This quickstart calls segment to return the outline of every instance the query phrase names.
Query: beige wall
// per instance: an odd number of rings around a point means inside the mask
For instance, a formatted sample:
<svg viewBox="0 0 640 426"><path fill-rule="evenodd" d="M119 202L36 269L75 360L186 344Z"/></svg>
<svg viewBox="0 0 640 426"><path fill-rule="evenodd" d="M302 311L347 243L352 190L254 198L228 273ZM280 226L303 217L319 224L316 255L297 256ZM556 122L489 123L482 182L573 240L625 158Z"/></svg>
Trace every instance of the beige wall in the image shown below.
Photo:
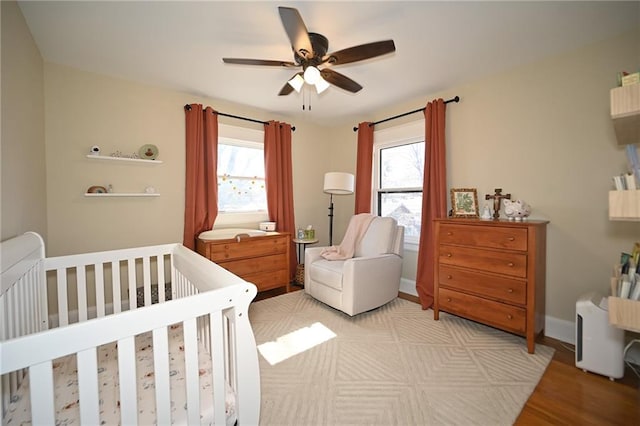
<svg viewBox="0 0 640 426"><path fill-rule="evenodd" d="M5 214L9 214L16 223L43 209L45 198L49 233L49 254L54 255L181 240L184 185L184 103L200 102L226 112L263 119L281 119L296 125L293 142L295 207L297 226L314 225L323 245L328 239L328 195L322 193L323 174L328 171L354 171L356 134L351 129L359 121L380 119L416 108L435 97L461 96L461 103L449 105L447 118L448 180L451 187L477 187L481 198L498 186L533 205L533 218L549 219L547 290L547 315L569 325L573 321L576 297L590 290L605 291L612 263L640 237L640 222L610 222L607 217L607 192L611 187L610 177L625 170L624 149L616 145L609 115L608 94L620 69L639 69L637 49L638 32L439 93L423 94L370 116L348 118L327 128L289 117L272 117L270 113L243 106L47 64L44 69L44 89L37 89L42 64L38 59L23 65L20 74L36 76L6 101L11 104L23 101L36 105L35 127L21 128L18 136L5 140L5 123L20 117L7 115L5 104L5 41L8 34L25 38L26 26L5 26L5 10L16 12L15 4L2 2L3 110L3 183L6 170L14 170L15 179L2 192L4 239ZM99 144L104 151L134 151L147 142L157 144L163 164L157 166L103 163L85 159L90 145ZM153 184L162 195L157 198L86 199L83 195L89 185L110 183L122 191L136 191ZM29 177L46 171L40 154L26 155L22 147L39 138L38 123L45 123L47 192L42 191L41 178L34 181ZM335 197L336 214L334 240L340 240L353 209L353 196ZM407 253L403 276L410 280L415 277L416 253ZM11 150L21 150L11 163L5 160L7 141ZM45 93L46 120L36 111ZM247 126L243 121L220 119L229 124ZM38 220L29 220L28 229L39 228ZM30 202L16 204L16 193ZM386 124L379 128L416 118L410 117ZM43 153L41 142L30 148ZM19 171L30 169L29 176L18 176ZM6 213L7 201L14 206Z"/></svg>
<svg viewBox="0 0 640 426"><path fill-rule="evenodd" d="M1 15L1 158L0 186L1 190L0 241L31 230L40 233L46 241L47 233L46 208L47 197L45 185L46 172L45 163L43 75L43 61L19 8L15 1L1 1L0 5Z"/></svg>
<svg viewBox="0 0 640 426"><path fill-rule="evenodd" d="M218 100L201 98L187 94L86 72L47 62L45 69L47 168L47 190L50 195L47 211L50 232L49 253L57 255L159 243L182 241L184 198L184 104L197 102L212 106L219 111L266 120L277 119L292 122L297 127L293 135L294 191L297 225L312 224L322 237L326 232L326 225L322 215L324 204L321 197L323 165L328 155L322 144L324 131L316 126L284 117L274 117L268 113ZM117 150L131 154L147 143L158 145L160 165L88 160L86 155L92 145L99 145L105 156ZM83 195L90 185L113 186L115 192L142 192L146 186L154 186L161 196L153 198L88 198ZM260 129L262 125L221 117L221 123Z"/></svg>
<svg viewBox="0 0 640 426"><path fill-rule="evenodd" d="M549 219L547 269L547 315L565 321L574 321L576 299L587 291L607 291L611 268L621 251L630 250L633 242L640 239L640 222L609 222L608 217L608 192L612 187L611 177L627 170L624 147L617 146L609 113L609 91L615 84L617 71L640 69L639 51L640 29L634 33L593 45L586 48L428 96L422 96L356 121L374 121L418 108L437 96L447 99L459 94L461 101L457 104L449 104L447 111L447 171L449 187L477 187L480 200L498 186L518 198L524 199L533 206L532 218ZM335 137L336 145L355 146L355 135L347 123ZM403 277L415 279L416 253L407 253ZM383 128L417 118L410 116L379 126ZM343 141L353 140L350 145Z"/></svg>

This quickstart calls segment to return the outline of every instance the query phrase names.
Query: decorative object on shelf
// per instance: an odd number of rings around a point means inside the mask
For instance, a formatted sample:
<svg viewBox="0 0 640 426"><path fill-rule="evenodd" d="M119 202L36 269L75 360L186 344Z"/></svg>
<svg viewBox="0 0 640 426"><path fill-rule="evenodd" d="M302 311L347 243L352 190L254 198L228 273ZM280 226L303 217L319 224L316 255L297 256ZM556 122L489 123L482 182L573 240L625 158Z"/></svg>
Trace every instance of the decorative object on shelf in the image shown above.
<svg viewBox="0 0 640 426"><path fill-rule="evenodd" d="M107 187L107 192L109 193L113 193L113 187L110 183Z"/></svg>
<svg viewBox="0 0 640 426"><path fill-rule="evenodd" d="M348 195L353 193L354 189L354 175L352 174L340 172L330 172L325 173L324 180L323 193L330 193L330 202L328 218L330 219L329 224L329 246L332 245L333 221L333 212L334 208L333 203L333 195Z"/></svg>
<svg viewBox="0 0 640 426"><path fill-rule="evenodd" d="M452 217L465 217L469 218L473 217L478 218L478 207L477 190L474 188L453 188L450 190L452 213Z"/></svg>
<svg viewBox="0 0 640 426"><path fill-rule="evenodd" d="M150 194L154 194L156 193L156 189L152 186L147 186L145 189L145 193Z"/></svg>
<svg viewBox="0 0 640 426"><path fill-rule="evenodd" d="M140 159L140 156L136 153L129 154L125 154L118 150L112 153L111 152L111 157L119 158L136 159Z"/></svg>
<svg viewBox="0 0 640 426"><path fill-rule="evenodd" d="M494 188L495 193L493 195L485 194L485 200L493 199L494 205L494 211L493 216L494 220L499 220L499 213L501 201L503 199L511 199L511 194L507 194L503 195L501 188Z"/></svg>
<svg viewBox="0 0 640 426"><path fill-rule="evenodd" d="M509 220L522 221L527 219L531 212L531 207L525 202L521 200L512 201L507 199L503 199L503 203L505 208L505 214Z"/></svg>
<svg viewBox="0 0 640 426"><path fill-rule="evenodd" d="M107 193L107 189L103 186L92 186L87 189L87 193L103 194Z"/></svg>
<svg viewBox="0 0 640 426"><path fill-rule="evenodd" d="M91 147L90 152L91 155L100 155L100 147L96 145L95 145Z"/></svg>
<svg viewBox="0 0 640 426"><path fill-rule="evenodd" d="M154 145L150 144L146 144L141 147L138 152L139 158L150 160L155 160L157 157L159 152L158 148Z"/></svg>
<svg viewBox="0 0 640 426"><path fill-rule="evenodd" d="M480 217L481 219L486 220L491 220L492 218L492 214L490 208L488 204L485 204L483 208L483 211Z"/></svg>

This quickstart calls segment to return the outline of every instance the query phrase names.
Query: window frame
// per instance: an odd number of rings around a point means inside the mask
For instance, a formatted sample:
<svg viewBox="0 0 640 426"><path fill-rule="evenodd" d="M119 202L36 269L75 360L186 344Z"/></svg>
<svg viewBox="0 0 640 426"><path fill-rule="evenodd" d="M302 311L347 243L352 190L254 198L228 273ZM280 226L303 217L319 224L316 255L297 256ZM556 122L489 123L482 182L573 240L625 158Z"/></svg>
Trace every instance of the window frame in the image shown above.
<svg viewBox="0 0 640 426"><path fill-rule="evenodd" d="M259 147L264 150L264 130L258 130L218 123L218 144L241 146L253 148ZM226 227L230 226L247 225L253 226L257 223L269 220L268 214L268 210L263 211L243 212L218 212L214 226L219 226Z"/></svg>
<svg viewBox="0 0 640 426"><path fill-rule="evenodd" d="M373 152L372 201L372 212L376 215L380 215L381 205L381 195L388 193L413 193L418 192L423 193L423 187L380 188L380 152L382 149L395 147L420 142L425 142L425 123L424 119L418 120L377 131L374 131ZM417 252L419 247L419 237L407 237L405 234L404 245L405 250Z"/></svg>

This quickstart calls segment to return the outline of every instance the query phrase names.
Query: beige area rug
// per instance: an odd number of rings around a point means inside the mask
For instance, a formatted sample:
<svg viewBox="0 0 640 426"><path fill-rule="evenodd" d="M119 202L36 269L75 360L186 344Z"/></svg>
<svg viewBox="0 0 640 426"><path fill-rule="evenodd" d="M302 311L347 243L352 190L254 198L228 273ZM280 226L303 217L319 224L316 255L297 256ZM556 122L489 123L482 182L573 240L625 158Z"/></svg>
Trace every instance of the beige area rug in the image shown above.
<svg viewBox="0 0 640 426"><path fill-rule="evenodd" d="M260 425L509 425L513 423L544 372L553 354L553 348L537 345L535 355L526 352L526 341L522 338L447 314L441 314L439 321L433 321L433 310L423 311L418 304L398 299L374 311L350 317L319 302L300 291L253 303L248 311L257 342L262 351L273 357L274 347L299 353L272 365L259 352L262 397ZM307 341L315 335L320 336L323 342L303 351L313 344Z"/></svg>

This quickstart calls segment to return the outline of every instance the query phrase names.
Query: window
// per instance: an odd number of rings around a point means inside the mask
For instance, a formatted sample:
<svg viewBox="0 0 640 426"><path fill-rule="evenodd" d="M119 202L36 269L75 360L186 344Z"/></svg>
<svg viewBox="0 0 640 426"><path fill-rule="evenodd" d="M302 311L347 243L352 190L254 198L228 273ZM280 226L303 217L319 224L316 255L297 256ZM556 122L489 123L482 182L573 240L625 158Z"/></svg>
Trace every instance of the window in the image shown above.
<svg viewBox="0 0 640 426"><path fill-rule="evenodd" d="M219 213L216 219L216 225L248 224L268 220L265 182L263 132L255 130L219 124L218 157L218 207Z"/></svg>
<svg viewBox="0 0 640 426"><path fill-rule="evenodd" d="M416 250L419 243L421 224L424 165L424 120L380 131L374 133L374 174L373 178L374 194L373 199L374 207L373 211L378 215L392 217L401 225L405 226L405 236L406 248Z"/></svg>

